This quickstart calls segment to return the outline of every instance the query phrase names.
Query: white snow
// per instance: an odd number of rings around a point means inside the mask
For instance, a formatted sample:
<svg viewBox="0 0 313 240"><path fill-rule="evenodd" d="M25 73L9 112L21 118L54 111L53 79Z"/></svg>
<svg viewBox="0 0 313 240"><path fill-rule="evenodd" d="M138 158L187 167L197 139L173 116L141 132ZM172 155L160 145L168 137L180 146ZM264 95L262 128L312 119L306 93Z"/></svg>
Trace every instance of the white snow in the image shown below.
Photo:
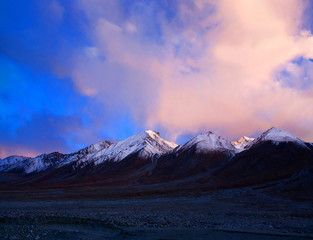
<svg viewBox="0 0 313 240"><path fill-rule="evenodd" d="M24 169L24 173L29 173L37 171L41 171L46 169L52 165L53 165L53 162L49 161L43 161L47 154L43 154L34 158L33 158L18 156L11 156L1 160L0 163L0 171L7 172L11 171L15 169Z"/></svg>
<svg viewBox="0 0 313 240"><path fill-rule="evenodd" d="M0 160L0 166L15 164L21 162L26 159L28 159L27 157L19 156L10 156L6 158Z"/></svg>
<svg viewBox="0 0 313 240"><path fill-rule="evenodd" d="M50 153L52 154L43 154L38 156L34 158L28 158L24 160L20 166L21 167L23 168L25 173L30 173L40 171L42 171L58 163L61 160L58 160L53 157L54 155L54 153Z"/></svg>
<svg viewBox="0 0 313 240"><path fill-rule="evenodd" d="M52 157L52 159L49 159L49 154L43 154L38 156L34 158L23 157L17 156L11 156L7 158L0 160L0 171L8 172L15 169L24 169L24 173L30 173L38 171L42 171L50 167L54 166L60 167L70 163L75 162L82 159L85 160L85 159L89 160L92 155L97 152L110 145L110 142L100 142L89 146L75 153L66 155L61 159L57 161L57 160Z"/></svg>
<svg viewBox="0 0 313 240"><path fill-rule="evenodd" d="M4 171L6 172L10 171L14 169L20 168L24 168L25 164L32 158L20 156L10 156L6 158L0 160L0 172Z"/></svg>
<svg viewBox="0 0 313 240"><path fill-rule="evenodd" d="M163 154L168 152L174 149L178 145L167 141L163 139L155 132L149 130L140 133L136 135L130 137L122 141L116 143L98 152L93 157L97 159L94 164L99 164L107 160L115 161L119 161L134 153L139 152L139 157L147 157L151 156L155 154Z"/></svg>
<svg viewBox="0 0 313 240"><path fill-rule="evenodd" d="M293 142L303 146L303 147L307 147L305 143L305 142L298 138L285 131L278 128L273 127L264 132L256 139L251 143L254 144L258 142L267 141L271 141L275 144L279 144L281 142Z"/></svg>
<svg viewBox="0 0 313 240"><path fill-rule="evenodd" d="M96 144L90 145L92 146L89 146L94 148L94 151L99 151L109 146L111 144L107 142L101 142L103 141L99 142Z"/></svg>
<svg viewBox="0 0 313 240"><path fill-rule="evenodd" d="M142 132L136 135L130 137L122 141L112 144L106 142L102 142L92 145L73 154L67 157L58 165L61 166L74 162L76 167L83 167L91 163L97 165L105 161L120 161L130 155L138 152L140 157L149 157L155 154L163 154L172 150L178 145L167 141L163 139L154 131L148 130L149 131Z"/></svg>
<svg viewBox="0 0 313 240"><path fill-rule="evenodd" d="M178 151L182 149L187 149L193 147L191 146L195 146L198 152L215 151L232 150L236 150L236 149L230 142L219 136L211 132L207 132L198 135L186 143L178 147L175 151Z"/></svg>
<svg viewBox="0 0 313 240"><path fill-rule="evenodd" d="M107 142L100 141L99 143L93 144L78 151L72 154L66 155L63 160L58 165L59 167L62 166L75 162L77 166L81 164L84 164L81 166L84 166L91 162L95 154L96 153L110 146L112 143L105 141ZM85 161L85 165L84 163Z"/></svg>
<svg viewBox="0 0 313 240"><path fill-rule="evenodd" d="M240 151L242 151L246 149L246 147L250 145L255 139L256 138L252 138L244 136L239 139L239 140L231 142L235 148L239 150Z"/></svg>
<svg viewBox="0 0 313 240"><path fill-rule="evenodd" d="M46 169L51 166L51 163L45 163L43 160L43 159L45 156L45 154L38 156L34 158L27 162L26 166L25 167L25 173L29 173L37 171L41 171Z"/></svg>

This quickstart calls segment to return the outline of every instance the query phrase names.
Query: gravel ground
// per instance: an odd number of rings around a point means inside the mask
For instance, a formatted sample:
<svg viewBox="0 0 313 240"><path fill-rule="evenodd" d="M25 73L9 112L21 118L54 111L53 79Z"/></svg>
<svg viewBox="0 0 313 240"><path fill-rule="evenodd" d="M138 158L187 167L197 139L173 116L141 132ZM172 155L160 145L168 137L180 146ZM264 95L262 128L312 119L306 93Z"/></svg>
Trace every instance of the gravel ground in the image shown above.
<svg viewBox="0 0 313 240"><path fill-rule="evenodd" d="M298 202L273 198L256 191L252 192L244 189L215 192L202 197L188 197L141 199L107 200L94 200L90 199L80 200L40 200L24 201L0 200L0 239L130 239L251 239L294 239L313 238L313 204L309 202ZM2 196L6 193L0 192Z"/></svg>

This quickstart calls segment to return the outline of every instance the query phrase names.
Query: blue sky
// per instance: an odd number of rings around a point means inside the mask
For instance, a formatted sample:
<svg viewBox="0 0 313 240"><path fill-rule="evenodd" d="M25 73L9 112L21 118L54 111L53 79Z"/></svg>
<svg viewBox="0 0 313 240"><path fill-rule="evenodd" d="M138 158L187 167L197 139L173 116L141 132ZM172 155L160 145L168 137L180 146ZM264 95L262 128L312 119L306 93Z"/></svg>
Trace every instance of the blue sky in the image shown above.
<svg viewBox="0 0 313 240"><path fill-rule="evenodd" d="M222 1L163 0L157 1L129 0L112 1L88 0L21 0L17 1L1 0L0 8L0 158L15 154L32 156L51 151L70 152L101 140L120 140L149 128L162 132L162 136L173 141L183 142L198 132L210 130L233 140L242 135L255 135L272 126L280 127L308 141L313 139L313 111L311 107L313 102L313 65L311 5L304 1L287 0L281 8L278 1L257 1L252 5L244 0L226 2Z"/></svg>

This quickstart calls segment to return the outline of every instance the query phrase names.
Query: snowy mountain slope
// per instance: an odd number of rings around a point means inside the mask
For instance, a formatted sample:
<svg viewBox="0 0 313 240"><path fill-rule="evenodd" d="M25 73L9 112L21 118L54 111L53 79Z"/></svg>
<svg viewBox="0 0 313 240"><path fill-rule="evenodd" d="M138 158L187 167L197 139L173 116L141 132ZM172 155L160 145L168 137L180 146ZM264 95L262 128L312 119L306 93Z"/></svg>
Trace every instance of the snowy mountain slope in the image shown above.
<svg viewBox="0 0 313 240"><path fill-rule="evenodd" d="M84 167L86 165L90 162L91 162L94 157L95 154L100 151L108 147L113 144L114 143L112 143L108 141L102 141L95 144L93 144L82 149L74 153L65 155L65 156L62 162L59 163L58 167L60 167L68 164L75 163L76 166L80 165L80 167Z"/></svg>
<svg viewBox="0 0 313 240"><path fill-rule="evenodd" d="M6 158L0 160L0 172L8 172L10 171L24 169L24 167L31 158L27 157L19 156L10 156Z"/></svg>
<svg viewBox="0 0 313 240"><path fill-rule="evenodd" d="M216 151L220 151L227 150L235 151L236 149L230 142L219 136L209 131L198 135L186 143L182 145L175 149L176 152L191 148L191 147L195 146L198 152Z"/></svg>
<svg viewBox="0 0 313 240"><path fill-rule="evenodd" d="M59 167L76 161L83 158L88 158L88 156L103 149L103 148L107 147L112 143L106 142L100 142L89 146L74 153L65 155L57 152L52 153L48 154L43 154L33 158L28 157L16 156L11 156L0 160L0 172L22 171L28 174L29 173L42 171L54 166Z"/></svg>
<svg viewBox="0 0 313 240"><path fill-rule="evenodd" d="M64 155L57 152L52 153L40 155L34 158L17 156L11 156L7 158L0 160L0 172L12 172L21 171L26 173L30 173L44 170L50 167L55 165L61 160Z"/></svg>
<svg viewBox="0 0 313 240"><path fill-rule="evenodd" d="M64 155L60 153L56 152L48 154L43 154L31 159L28 161L26 163L24 167L25 171L25 173L29 173L46 170L47 169L50 167L57 165L59 162L63 160Z"/></svg>
<svg viewBox="0 0 313 240"><path fill-rule="evenodd" d="M178 145L167 141L160 137L158 133L148 130L113 144L108 142L102 142L100 148L94 145L93 145L88 149L88 153L83 153L73 154L63 161L60 166L75 162L75 167L83 167L89 164L97 165L102 163L106 161L112 161L117 162L122 160L132 154L137 153L140 155L138 157L147 158L156 154L160 155L168 152L174 149Z"/></svg>
<svg viewBox="0 0 313 240"><path fill-rule="evenodd" d="M34 158L21 157L17 156L13 156L0 160L0 172L9 172L15 169L21 170L26 173L30 173L42 171L52 167L58 168L70 164L74 164L74 168L78 167L82 168L89 164L99 165L105 161L121 161L131 154L138 153L139 157L146 158L156 155L160 155L168 152L174 149L177 145L162 139L158 133L149 130L130 137L114 144L108 141L96 143L74 153L70 154L50 153L52 154L43 154Z"/></svg>
<svg viewBox="0 0 313 240"><path fill-rule="evenodd" d="M234 147L239 150L242 151L256 139L252 138L244 136L239 139L239 140L231 142Z"/></svg>
<svg viewBox="0 0 313 240"><path fill-rule="evenodd" d="M188 178L190 182L195 181L210 176L214 171L227 163L237 152L236 148L228 141L219 136L218 136L211 132L207 132L198 135L186 143L176 148L168 154L162 156L158 159L156 164L149 174L146 181L150 183L156 183L170 181L181 181ZM205 179L204 182L208 182Z"/></svg>
<svg viewBox="0 0 313 240"><path fill-rule="evenodd" d="M220 169L214 173L214 178L219 180L222 185L227 185L233 187L248 185L261 184L270 181L288 178L295 173L306 169L313 166L313 150L310 145L282 130L277 128L271 128L264 132L256 139L252 143L246 147L245 151L240 151L226 164Z"/></svg>
<svg viewBox="0 0 313 240"><path fill-rule="evenodd" d="M0 160L0 172L21 171L28 174L29 173L42 171L47 169L51 167L60 167L67 164L78 161L78 160L88 158L91 154L99 151L108 146L112 143L106 142L100 142L96 144L91 145L72 154L66 154L66 155L56 152L48 154L42 154L34 158L18 156L11 156L4 159Z"/></svg>
<svg viewBox="0 0 313 240"><path fill-rule="evenodd" d="M168 152L174 149L178 145L167 141L160 137L158 133L149 130L140 133L110 146L96 153L94 156L95 161L94 162L96 165L108 160L113 161L120 161L130 155L134 153L139 153L139 157L146 158L156 154L160 155Z"/></svg>
<svg viewBox="0 0 313 240"><path fill-rule="evenodd" d="M277 145L281 142L293 142L304 147L307 147L305 143L305 142L298 138L283 130L278 128L272 127L264 132L257 138L253 141L252 141L250 145L252 145L256 144L260 142L268 141L272 141L273 143Z"/></svg>

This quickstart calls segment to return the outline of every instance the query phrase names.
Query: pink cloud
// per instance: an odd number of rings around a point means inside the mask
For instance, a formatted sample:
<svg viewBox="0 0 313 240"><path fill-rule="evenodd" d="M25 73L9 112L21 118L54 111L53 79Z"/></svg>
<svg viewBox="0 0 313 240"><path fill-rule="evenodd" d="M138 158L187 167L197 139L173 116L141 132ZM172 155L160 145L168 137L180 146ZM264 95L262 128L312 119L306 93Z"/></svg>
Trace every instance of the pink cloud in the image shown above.
<svg viewBox="0 0 313 240"><path fill-rule="evenodd" d="M176 135L185 129L192 131L197 131L204 126L225 129L229 137L234 137L244 134L251 134L256 131L263 130L272 126L299 126L291 128L295 134L307 140L313 139L313 132L310 127L313 122L313 112L310 108L312 97L304 95L302 91L295 89L287 89L281 86L274 78L274 73L276 69L286 64L295 57L302 56L312 56L310 48L313 44L312 35L299 31L301 15L301 1L289 1L278 7L277 2L273 1L218 1L217 16L213 16L220 24L206 35L208 41L214 42L211 46L204 49L206 55L197 60L196 65L201 69L200 73L189 75L177 74L180 84L171 78L164 79L165 84L161 91L161 99L158 111L151 119L151 123L161 122L170 129L177 129ZM173 61L174 66L169 67L174 70L179 65ZM300 129L307 128L306 134ZM303 126L304 119L307 124Z"/></svg>
<svg viewBox="0 0 313 240"><path fill-rule="evenodd" d="M92 28L91 33L94 45L85 47L94 53L84 51L76 59L72 73L72 77L81 92L95 97L112 111L125 106L132 112L135 120L149 128L160 126L167 130L169 137L173 140L184 131L195 132L204 129L224 129L228 137L233 138L264 130L272 126L281 127L306 140L313 140L313 112L312 108L313 98L313 90L311 86L305 89L285 87L277 78L277 70L286 68L291 70L294 82L301 76L302 67L292 65L291 60L298 57L313 58L313 37L309 31L301 28L305 2L296 0L278 1L261 0L251 1L247 0L229 1L195 1L191 8L189 3L181 1L176 17L170 22L166 21L161 13L156 20L161 25L163 44L145 40L143 29L147 28L145 20L131 14L126 20L113 0L106 9L100 1L96 6L81 0L81 6L89 18ZM98 56L102 54L106 57L105 62ZM212 6L217 8L212 12ZM107 13L110 7L112 11Z"/></svg>

